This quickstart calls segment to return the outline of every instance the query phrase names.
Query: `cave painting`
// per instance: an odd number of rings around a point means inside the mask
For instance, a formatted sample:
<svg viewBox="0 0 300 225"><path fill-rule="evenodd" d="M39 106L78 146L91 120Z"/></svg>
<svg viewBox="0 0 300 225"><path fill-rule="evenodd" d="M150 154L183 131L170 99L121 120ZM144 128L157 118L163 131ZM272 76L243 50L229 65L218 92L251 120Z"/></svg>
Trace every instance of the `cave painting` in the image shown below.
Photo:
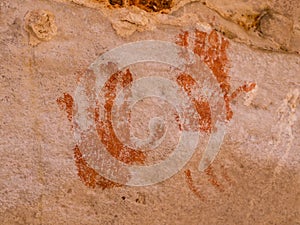
<svg viewBox="0 0 300 225"><path fill-rule="evenodd" d="M222 185L217 181L211 166L220 149L226 130L226 126L233 116L231 101L242 92L249 92L255 88L256 83L245 83L235 90L231 89L229 73L227 50L230 43L214 30L207 32L196 29L191 32L185 31L179 34L174 42L148 40L129 43L115 48L103 54L80 76L77 87L73 95L65 93L63 97L57 99L58 105L68 113L68 118L72 123L72 127L76 144L74 148L74 157L80 179L89 187L96 187L107 188L125 185L134 186L141 186L152 185L167 180L185 167L198 149L200 144L205 144L198 166L198 174L204 173L211 177L210 182L222 191ZM145 72L140 76L134 68L146 63L153 63L169 66L168 76L161 76ZM201 199L204 199L193 183L192 175L190 169L185 169L186 182L191 190Z"/></svg>

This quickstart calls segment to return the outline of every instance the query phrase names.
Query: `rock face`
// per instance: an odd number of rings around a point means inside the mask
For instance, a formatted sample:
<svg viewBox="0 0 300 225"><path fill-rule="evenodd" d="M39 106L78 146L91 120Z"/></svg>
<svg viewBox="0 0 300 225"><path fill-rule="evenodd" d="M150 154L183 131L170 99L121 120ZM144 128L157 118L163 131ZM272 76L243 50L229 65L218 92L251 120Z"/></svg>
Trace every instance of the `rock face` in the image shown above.
<svg viewBox="0 0 300 225"><path fill-rule="evenodd" d="M28 12L25 16L24 20L25 24L25 30L28 32L29 36L29 43L34 46L38 44L42 41L48 41L52 39L56 34L57 32L57 28L55 24L55 18L53 14L51 12L43 10L33 10L35 11Z"/></svg>
<svg viewBox="0 0 300 225"><path fill-rule="evenodd" d="M82 0L22 1L16 0L0 2L0 135L0 224L245 224L281 224L294 225L299 223L300 143L299 105L300 101L300 12L299 1L235 1L229 0L185 1Z"/></svg>
<svg viewBox="0 0 300 225"><path fill-rule="evenodd" d="M136 31L152 30L154 27L165 24L192 26L198 22L205 22L209 24L228 38L257 48L275 51L299 53L300 27L300 2L293 0L289 1L263 0L240 1L226 0L185 0L181 1L175 0L154 0L134 1L130 0L110 1L72 0L55 0L61 2L71 2L80 5L101 10L108 18L112 23L114 28L120 36L127 37L131 35ZM164 13L163 17L160 13Z"/></svg>

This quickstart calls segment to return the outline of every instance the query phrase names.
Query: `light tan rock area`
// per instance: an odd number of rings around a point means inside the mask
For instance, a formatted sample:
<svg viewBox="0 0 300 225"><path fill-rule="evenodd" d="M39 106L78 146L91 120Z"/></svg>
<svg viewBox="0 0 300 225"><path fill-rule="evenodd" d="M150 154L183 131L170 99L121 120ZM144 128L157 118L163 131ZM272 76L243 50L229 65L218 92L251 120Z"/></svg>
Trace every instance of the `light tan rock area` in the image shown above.
<svg viewBox="0 0 300 225"><path fill-rule="evenodd" d="M228 38L257 48L287 52L300 52L300 2L295 0L288 0L284 1L274 0L247 0L243 1L225 0L123 0L54 0L61 2L71 2L80 5L101 10L112 23L112 25L118 34L124 37L130 36L136 31L152 30L159 25L163 24L177 26L192 26L198 22L204 22L209 24Z"/></svg>
<svg viewBox="0 0 300 225"><path fill-rule="evenodd" d="M125 224L160 225L300 225L300 0L246 0L242 1L222 0L1 0L0 6L0 225L60 225L121 225Z"/></svg>

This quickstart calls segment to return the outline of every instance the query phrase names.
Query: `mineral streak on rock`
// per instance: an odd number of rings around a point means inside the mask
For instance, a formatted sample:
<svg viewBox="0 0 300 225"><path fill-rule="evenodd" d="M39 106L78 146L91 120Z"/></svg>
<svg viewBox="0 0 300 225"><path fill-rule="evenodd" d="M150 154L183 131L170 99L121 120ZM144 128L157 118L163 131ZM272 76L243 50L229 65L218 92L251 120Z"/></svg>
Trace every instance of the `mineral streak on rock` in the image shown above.
<svg viewBox="0 0 300 225"><path fill-rule="evenodd" d="M25 22L24 29L28 32L29 36L29 43L30 45L35 46L39 44L40 42L44 41L48 41L52 39L57 33L57 27L55 21L55 16L50 11L44 10L34 10L27 13L24 18Z"/></svg>

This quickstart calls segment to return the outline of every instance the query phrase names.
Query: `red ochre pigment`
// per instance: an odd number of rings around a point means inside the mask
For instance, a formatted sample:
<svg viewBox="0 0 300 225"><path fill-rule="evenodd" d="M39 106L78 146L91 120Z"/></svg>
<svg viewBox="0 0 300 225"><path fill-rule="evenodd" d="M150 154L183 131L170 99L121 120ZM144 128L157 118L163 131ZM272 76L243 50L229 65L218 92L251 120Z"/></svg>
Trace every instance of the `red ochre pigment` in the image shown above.
<svg viewBox="0 0 300 225"><path fill-rule="evenodd" d="M229 45L229 41L220 36L214 29L209 33L204 32L196 29L194 32L195 38L192 49L208 67L212 72L218 83L222 91L225 104L226 114L226 119L227 121L231 120L233 116L233 112L231 108L231 101L243 92L249 92L256 87L256 83L245 84L237 88L235 91L231 92L231 86L229 82L230 80L228 65L229 61L226 51ZM201 118L205 118L200 123L201 130L206 132L211 131L211 116L208 102L204 101L197 102L193 97L192 101L197 111ZM177 79L178 84L182 87L189 96L191 95L191 87L196 88L196 81L188 75L180 75ZM224 191L223 185L219 182L210 165L205 171L206 175L209 176L208 181L215 187L222 192ZM202 200L203 200L203 195L201 195L198 189L194 185L190 170L186 170L185 174L188 185L192 192ZM184 31L179 34L175 42L179 46L185 47L192 46L188 42L189 33L188 31ZM232 179L224 172L222 174L226 181L232 183Z"/></svg>

